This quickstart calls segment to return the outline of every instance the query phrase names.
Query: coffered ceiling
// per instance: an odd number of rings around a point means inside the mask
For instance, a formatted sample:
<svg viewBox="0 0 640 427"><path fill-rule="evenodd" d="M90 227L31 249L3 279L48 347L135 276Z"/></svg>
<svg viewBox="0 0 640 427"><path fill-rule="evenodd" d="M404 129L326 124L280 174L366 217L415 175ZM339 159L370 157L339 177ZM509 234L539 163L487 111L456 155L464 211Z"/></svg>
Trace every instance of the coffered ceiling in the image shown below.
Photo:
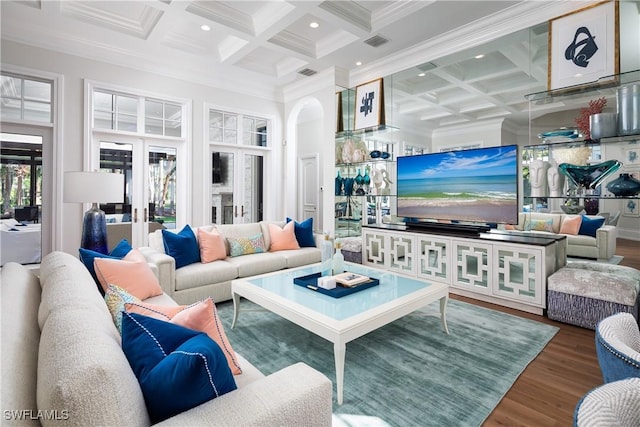
<svg viewBox="0 0 640 427"><path fill-rule="evenodd" d="M125 66L277 99L277 94L283 86L333 66L352 74L418 45L485 22L499 22L531 9L533 2L500 0L496 1L283 1L144 0L130 1L29 0L15 1L2 0L0 4L2 17L1 37L5 39ZM467 50L436 59L394 75L393 109L421 121L432 128L482 119L520 114L527 109L523 94L544 89L546 80L546 25L535 31L522 31ZM312 21L318 24L317 28L310 28ZM485 55L480 59L473 59L478 54Z"/></svg>

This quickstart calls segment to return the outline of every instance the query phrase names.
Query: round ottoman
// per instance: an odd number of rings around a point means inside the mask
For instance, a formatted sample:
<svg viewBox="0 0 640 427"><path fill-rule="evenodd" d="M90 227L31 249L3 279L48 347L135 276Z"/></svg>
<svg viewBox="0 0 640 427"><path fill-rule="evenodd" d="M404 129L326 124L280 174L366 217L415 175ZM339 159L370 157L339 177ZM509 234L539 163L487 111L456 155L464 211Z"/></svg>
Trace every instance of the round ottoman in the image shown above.
<svg viewBox="0 0 640 427"><path fill-rule="evenodd" d="M620 312L630 312L638 321L638 296L640 292L640 271L629 267L591 262L572 262L549 276L547 283L547 314L550 319L595 330L597 323L601 320L613 314Z"/></svg>

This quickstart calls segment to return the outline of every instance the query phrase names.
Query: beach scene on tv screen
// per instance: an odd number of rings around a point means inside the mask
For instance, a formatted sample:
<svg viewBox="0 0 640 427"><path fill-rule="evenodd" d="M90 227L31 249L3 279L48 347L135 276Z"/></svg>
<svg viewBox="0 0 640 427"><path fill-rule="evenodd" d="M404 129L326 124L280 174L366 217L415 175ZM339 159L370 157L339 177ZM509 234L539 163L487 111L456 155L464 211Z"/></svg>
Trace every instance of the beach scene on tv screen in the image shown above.
<svg viewBox="0 0 640 427"><path fill-rule="evenodd" d="M502 146L404 157L398 157L397 211L398 217L442 219L488 223L517 223L518 204L517 187L518 159L517 146Z"/></svg>

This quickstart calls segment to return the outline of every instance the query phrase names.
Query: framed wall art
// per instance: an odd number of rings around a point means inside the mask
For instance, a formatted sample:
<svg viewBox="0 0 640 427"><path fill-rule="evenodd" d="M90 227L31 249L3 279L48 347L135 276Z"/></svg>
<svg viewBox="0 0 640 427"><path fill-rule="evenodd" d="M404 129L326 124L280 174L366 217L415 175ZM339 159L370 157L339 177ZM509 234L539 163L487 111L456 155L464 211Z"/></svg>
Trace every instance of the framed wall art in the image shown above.
<svg viewBox="0 0 640 427"><path fill-rule="evenodd" d="M592 5L553 19L549 21L548 74L548 90L552 91L556 89L588 86L595 83L600 84L616 80L616 76L619 72L619 6L617 1L611 0Z"/></svg>
<svg viewBox="0 0 640 427"><path fill-rule="evenodd" d="M628 166L640 166L640 146L636 148L629 148L623 150L623 159L621 159L622 164Z"/></svg>
<svg viewBox="0 0 640 427"><path fill-rule="evenodd" d="M355 119L354 128L355 130L374 127L385 124L384 102L383 79L382 78L360 85L356 86L355 103Z"/></svg>

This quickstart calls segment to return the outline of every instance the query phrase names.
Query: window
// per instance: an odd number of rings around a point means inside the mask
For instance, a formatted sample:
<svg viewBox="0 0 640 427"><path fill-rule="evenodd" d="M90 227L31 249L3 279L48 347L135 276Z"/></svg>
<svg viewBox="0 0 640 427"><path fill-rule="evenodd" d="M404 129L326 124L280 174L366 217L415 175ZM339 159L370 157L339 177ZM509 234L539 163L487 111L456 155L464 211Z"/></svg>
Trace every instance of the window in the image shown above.
<svg viewBox="0 0 640 427"><path fill-rule="evenodd" d="M52 123L52 113L53 85L51 81L31 79L17 75L2 73L1 84L1 100L2 104L1 117L3 121L27 121Z"/></svg>
<svg viewBox="0 0 640 427"><path fill-rule="evenodd" d="M180 105L158 100L153 100L147 99L145 102L145 132L148 134L181 137L182 110Z"/></svg>
<svg viewBox="0 0 640 427"><path fill-rule="evenodd" d="M42 205L42 137L34 135L25 135L6 133L2 132L1 137L2 146L0 156L0 203L2 207L2 215L18 215L18 209L24 207L34 207ZM38 220L37 216L31 220Z"/></svg>
<svg viewBox="0 0 640 427"><path fill-rule="evenodd" d="M137 132L137 98L129 96L112 93L108 93L95 90L93 107L94 111L94 122L93 127L99 129L105 129L118 130L132 132Z"/></svg>
<svg viewBox="0 0 640 427"><path fill-rule="evenodd" d="M136 133L143 128L145 134L175 137L182 137L183 120L182 105L166 101L101 90L94 90L93 95L93 109L94 119L93 128L123 131ZM143 113L139 113L139 104L143 109Z"/></svg>
<svg viewBox="0 0 640 427"><path fill-rule="evenodd" d="M210 110L209 115L209 139L210 143L219 143L263 147L268 147L268 120L261 118L241 115L233 113ZM240 122L243 126L239 129L237 129Z"/></svg>

